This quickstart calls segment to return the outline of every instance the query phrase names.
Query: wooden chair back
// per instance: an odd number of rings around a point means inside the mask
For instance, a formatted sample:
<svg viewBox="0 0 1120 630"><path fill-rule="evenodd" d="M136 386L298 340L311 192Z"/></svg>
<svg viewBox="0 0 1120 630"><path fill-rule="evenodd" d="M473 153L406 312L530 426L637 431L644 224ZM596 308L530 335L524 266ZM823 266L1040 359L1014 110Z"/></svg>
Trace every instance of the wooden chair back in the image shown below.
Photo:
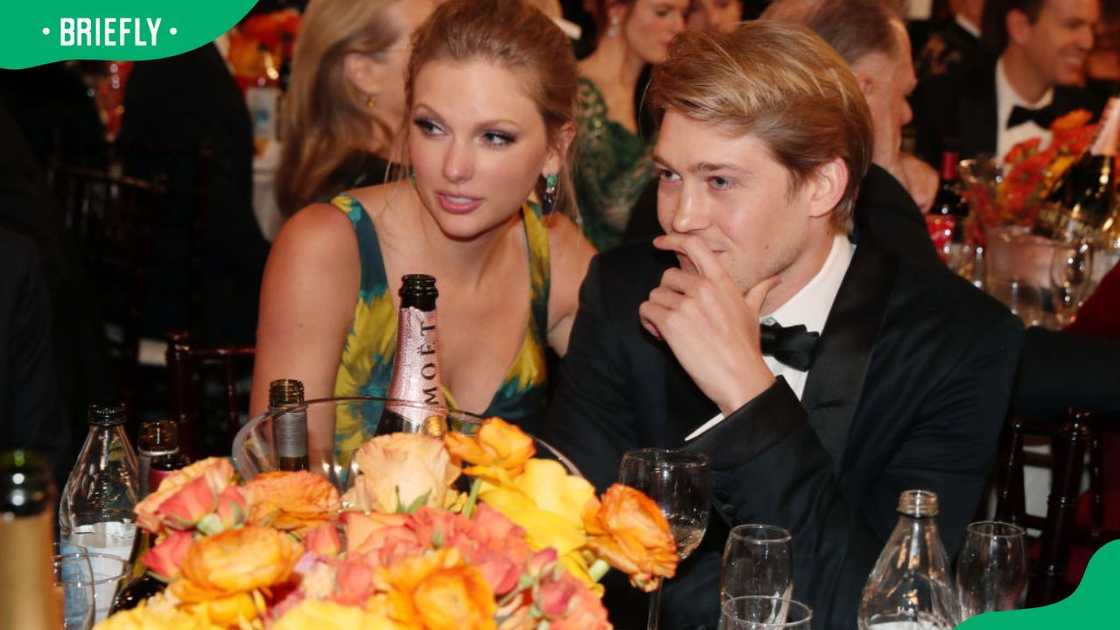
<svg viewBox="0 0 1120 630"><path fill-rule="evenodd" d="M169 381L170 411L181 427L180 437L183 447L192 458L214 455L228 455L234 437L248 411L248 383L251 376L255 349L251 346L194 347L191 343L189 332L177 331L170 334L168 339L167 364Z"/></svg>

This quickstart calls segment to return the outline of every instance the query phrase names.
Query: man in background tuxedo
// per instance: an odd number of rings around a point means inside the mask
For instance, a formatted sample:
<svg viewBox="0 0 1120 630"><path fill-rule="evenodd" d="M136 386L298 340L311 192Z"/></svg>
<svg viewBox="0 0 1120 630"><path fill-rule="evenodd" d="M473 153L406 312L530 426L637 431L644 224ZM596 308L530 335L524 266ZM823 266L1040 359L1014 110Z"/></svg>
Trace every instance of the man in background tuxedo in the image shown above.
<svg viewBox="0 0 1120 630"><path fill-rule="evenodd" d="M954 554L981 495L1007 405L1023 329L1007 310L945 270L916 266L889 253L866 231L851 240L854 197L872 156L871 118L854 75L828 45L802 27L765 20L746 23L729 36L687 32L678 37L667 62L654 69L650 101L663 116L654 155L660 171L659 216L666 234L650 244L628 245L596 257L581 288L581 302L550 416L535 430L570 457L600 490L614 481L624 451L642 447L683 448L709 455L713 477L713 512L703 544L665 585L663 626L680 630L717 627L720 555L730 526L759 521L789 528L793 535L795 598L808 602L823 628L855 628L860 591L897 518L895 509L900 491L922 487L940 494L940 528L950 553ZM625 601L634 591L608 591L608 604L617 627L640 627L642 602Z"/></svg>
<svg viewBox="0 0 1120 630"><path fill-rule="evenodd" d="M908 34L900 15L883 0L777 0L763 13L763 18L797 22L811 29L841 55L850 67L871 110L874 133L872 163L860 185L860 196L856 203L855 218L858 225L874 234L878 241L895 253L937 267L943 266L932 244L919 206L929 208L936 194L938 177L925 163L901 151L902 128L911 121L911 110L907 98L916 83Z"/></svg>
<svg viewBox="0 0 1120 630"><path fill-rule="evenodd" d="M923 81L914 95L918 155L931 164L939 164L943 151L956 149L962 159L987 154L1001 158L1019 142L1036 137L1049 141L1049 126L1055 118L1075 109L1086 109L1098 116L1103 106L1100 95L1082 88L1085 60L1093 45L1094 29L1099 17L1099 0L991 0L984 12L984 38L993 50L1002 51L998 58L984 57L971 67ZM945 143L950 137L958 144L954 147Z"/></svg>

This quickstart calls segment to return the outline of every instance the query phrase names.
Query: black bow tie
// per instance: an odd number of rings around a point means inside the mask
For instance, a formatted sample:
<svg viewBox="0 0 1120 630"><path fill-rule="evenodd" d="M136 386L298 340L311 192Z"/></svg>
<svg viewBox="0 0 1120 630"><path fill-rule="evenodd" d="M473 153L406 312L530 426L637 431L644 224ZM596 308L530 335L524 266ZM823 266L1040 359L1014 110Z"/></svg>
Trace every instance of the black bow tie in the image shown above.
<svg viewBox="0 0 1120 630"><path fill-rule="evenodd" d="M1052 105L1048 105L1044 107L1036 109L1031 109L1015 105L1012 109L1007 123L1006 128L1010 129L1027 122L1033 121L1039 126L1044 129L1049 129L1051 125L1057 116Z"/></svg>
<svg viewBox="0 0 1120 630"><path fill-rule="evenodd" d="M812 364L814 357L814 351L820 335L816 332L808 332L806 326L800 325L785 327L778 324L768 324L764 323L760 325L761 330L760 341L763 354L771 356L783 364L800 371L808 371Z"/></svg>

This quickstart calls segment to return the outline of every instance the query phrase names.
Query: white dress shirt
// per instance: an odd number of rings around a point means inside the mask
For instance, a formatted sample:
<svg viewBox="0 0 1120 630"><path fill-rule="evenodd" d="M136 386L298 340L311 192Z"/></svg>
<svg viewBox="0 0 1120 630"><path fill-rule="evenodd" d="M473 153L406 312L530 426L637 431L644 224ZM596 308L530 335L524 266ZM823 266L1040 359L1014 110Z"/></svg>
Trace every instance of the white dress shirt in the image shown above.
<svg viewBox="0 0 1120 630"><path fill-rule="evenodd" d="M763 319L762 323L776 323L786 327L804 325L808 332L821 332L824 328L830 311L854 255L855 245L850 242L846 234L837 234L834 238L829 254L819 272L792 297ZM781 363L772 357L764 355L763 360L775 377L782 376L800 400L807 380L807 371L801 371ZM706 422L686 437L686 441L697 437L724 419L722 412Z"/></svg>
<svg viewBox="0 0 1120 630"><path fill-rule="evenodd" d="M1042 138L1041 146L1045 148L1051 140L1051 132L1032 121L1020 124L1010 130L1006 128L1012 109L1016 105L1031 109L1043 108L1051 103L1053 95L1052 87L1036 102L1028 103L1018 94L1008 81L1004 68L1004 60L1001 56L996 65L997 140L996 155L1002 160L1010 149L1020 142L1036 137Z"/></svg>
<svg viewBox="0 0 1120 630"><path fill-rule="evenodd" d="M956 23L963 29L974 37L979 39L981 34L978 26L974 24L962 15L958 14L954 18Z"/></svg>

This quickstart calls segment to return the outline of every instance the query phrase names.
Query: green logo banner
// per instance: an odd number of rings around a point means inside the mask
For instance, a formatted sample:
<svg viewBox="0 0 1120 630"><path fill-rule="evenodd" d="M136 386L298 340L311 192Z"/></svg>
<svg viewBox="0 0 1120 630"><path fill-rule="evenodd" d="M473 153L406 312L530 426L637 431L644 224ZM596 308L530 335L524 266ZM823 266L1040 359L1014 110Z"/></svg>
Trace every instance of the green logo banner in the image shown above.
<svg viewBox="0 0 1120 630"><path fill-rule="evenodd" d="M172 56L195 49L213 40L241 20L257 0L15 0L7 4L5 19L0 22L0 68L17 69L63 60L93 59L98 60L145 60Z"/></svg>
<svg viewBox="0 0 1120 630"><path fill-rule="evenodd" d="M981 614L957 626L959 630L1052 630L1056 628L1095 628L1116 627L1116 579L1120 574L1120 541L1113 541L1100 549L1092 556L1077 590L1069 597L1050 606L1023 610Z"/></svg>

